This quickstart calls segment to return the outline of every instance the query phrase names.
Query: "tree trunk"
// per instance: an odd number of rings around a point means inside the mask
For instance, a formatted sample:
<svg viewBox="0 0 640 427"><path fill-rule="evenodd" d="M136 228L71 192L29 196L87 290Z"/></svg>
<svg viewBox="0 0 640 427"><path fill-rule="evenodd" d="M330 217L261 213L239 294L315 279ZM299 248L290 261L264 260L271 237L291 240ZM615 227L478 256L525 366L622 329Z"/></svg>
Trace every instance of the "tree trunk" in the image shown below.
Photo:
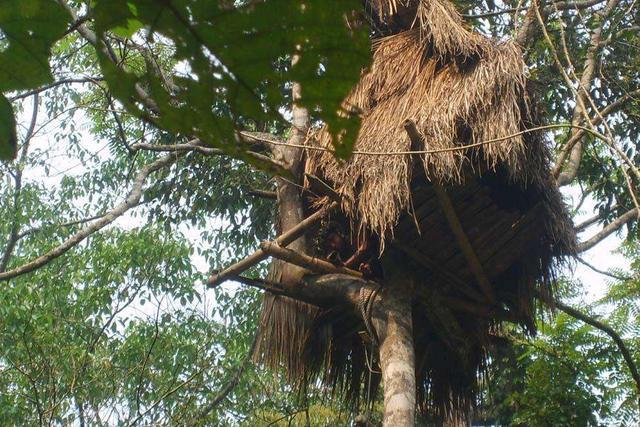
<svg viewBox="0 0 640 427"><path fill-rule="evenodd" d="M284 163L293 176L294 180L276 177L278 209L278 232L283 233L294 227L305 219L304 207L301 188L304 163L304 153L300 148L283 146L276 146L271 149L276 160ZM310 124L308 111L294 104L292 108L292 122L291 135L289 139L290 144L299 145L303 144ZM277 269L282 276L274 279L284 284L285 287L289 287L299 282L305 270L295 265L274 261L278 265ZM309 253L309 242L306 236L302 236L287 246L300 253ZM294 82L292 86L292 98L294 103L300 98L301 88L299 84ZM295 64L299 59L295 55L291 63Z"/></svg>
<svg viewBox="0 0 640 427"><path fill-rule="evenodd" d="M403 427L415 426L416 400L415 357L412 326L411 287L409 281L397 281L387 284L375 302L372 319L372 323L377 333L380 347L379 356L384 388L384 426Z"/></svg>

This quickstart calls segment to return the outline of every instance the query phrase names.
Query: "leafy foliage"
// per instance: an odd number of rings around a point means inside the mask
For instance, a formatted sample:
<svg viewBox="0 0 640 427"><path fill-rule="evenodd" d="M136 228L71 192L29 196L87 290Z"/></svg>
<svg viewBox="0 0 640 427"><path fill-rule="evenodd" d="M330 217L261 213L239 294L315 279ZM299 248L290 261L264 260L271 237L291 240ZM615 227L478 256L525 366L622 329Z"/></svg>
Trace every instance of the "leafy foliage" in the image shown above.
<svg viewBox="0 0 640 427"><path fill-rule="evenodd" d="M0 292L0 425L84 424L89 425L239 425L342 425L354 420L341 401L312 386L305 396L294 396L280 373L265 372L247 363L260 303L260 293L233 285L206 291L202 285L205 273L246 255L274 233L275 202L249 196L252 190L274 190L271 169L253 157L247 165L246 146L234 132L239 128L287 137L291 81L302 82L302 104L336 133L345 133L337 153L347 157L358 123L340 115L340 104L369 58L368 29L352 11L361 9L360 1L274 0L263 2L117 0L76 1L10 0L0 10L0 89L7 94L0 101L0 158L24 154L23 161L0 163L0 215L1 257L8 253L6 270L22 265L55 247L127 196L140 170L163 154L135 147L146 142L162 150L197 137L234 157L181 152L172 165L151 175L141 188L142 202L117 221L42 268L1 283ZM516 345L495 357L486 377L488 388L478 422L506 425L633 425L638 417L638 393L624 362L608 336L560 313L542 324L537 339L506 331ZM592 97L599 111L639 88L637 3L623 0L605 28ZM629 260L629 271L615 271L606 297L589 305L574 297L571 291L581 286L578 280L568 283L565 297L620 332L636 360L640 360L640 256L635 223L630 224L621 257ZM605 225L633 206L621 162L600 141L588 139L576 186L593 201L600 225ZM573 111L572 91L562 79L548 46L540 39L527 51L530 77L550 122L570 122ZM591 9L552 14L547 26L554 45L563 46L562 29L575 74L579 75L601 3ZM611 117L611 126L622 148L637 165L639 98L630 97ZM477 29L500 38L514 34L513 12L468 20ZM468 14L499 11L518 2L458 2ZM30 88L43 93L32 139L26 137L33 100ZM559 153L570 133L552 134ZM262 265L249 274L264 273Z"/></svg>
<svg viewBox="0 0 640 427"><path fill-rule="evenodd" d="M335 149L343 158L349 155L359 127L357 117L345 117L341 103L370 59L367 28L357 21L347 22L361 7L358 1L334 1L330 7L323 1L275 0L237 5L226 1L202 1L103 0L92 5L95 29L90 38L111 93L134 115L174 134L195 137L211 145L221 147L229 154L249 160L244 154L247 148L237 144L235 134L238 124L248 119L255 121L283 120L279 109L286 99L284 88L289 81L298 81L303 87L302 96L297 102L318 113L334 134L343 134L342 143ZM1 52L0 91L35 88L52 80L48 64L51 46L65 34L71 15L61 6L52 0L25 0L5 7L0 15L0 26L9 45ZM147 45L158 39L168 46L177 75L167 77L152 54L126 57L103 44L109 30L115 38L141 40ZM2 145L4 158L11 157L12 151L7 130ZM4 107L2 123L11 128L10 110ZM276 66L284 59L295 55L297 59L292 66ZM270 165L251 160L265 169Z"/></svg>

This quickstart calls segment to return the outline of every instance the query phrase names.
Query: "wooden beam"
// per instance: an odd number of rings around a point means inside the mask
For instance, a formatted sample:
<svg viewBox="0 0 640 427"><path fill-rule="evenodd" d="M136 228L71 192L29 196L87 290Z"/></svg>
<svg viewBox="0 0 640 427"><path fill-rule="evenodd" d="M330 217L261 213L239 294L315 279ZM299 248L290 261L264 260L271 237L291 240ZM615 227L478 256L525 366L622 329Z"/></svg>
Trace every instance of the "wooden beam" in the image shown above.
<svg viewBox="0 0 640 427"><path fill-rule="evenodd" d="M265 253L269 255L287 262L307 269L313 272L323 274L345 274L359 278L364 277L361 272L344 267L335 265L325 260L307 255L281 246L274 242L261 242L261 248Z"/></svg>
<svg viewBox="0 0 640 427"><path fill-rule="evenodd" d="M495 302L495 297L492 286L474 250L468 237L465 232L452 204L451 200L442 186L434 182L433 186L445 216L458 245L467 261L469 267L485 295L491 302Z"/></svg>
<svg viewBox="0 0 640 427"><path fill-rule="evenodd" d="M264 291L270 292L276 294L283 294L283 288L281 284L274 282L269 281L265 279L259 278L252 278L244 276L239 275L228 278L231 280L236 281L244 285L260 289Z"/></svg>
<svg viewBox="0 0 640 427"><path fill-rule="evenodd" d="M442 209L456 240L459 247L462 251L472 272L486 297L492 302L496 301L492 286L462 226L451 200L442 186L435 182L431 182ZM409 119L404 121L404 127L410 139L412 147L421 147L425 145L425 141L424 137L417 128L415 123Z"/></svg>
<svg viewBox="0 0 640 427"><path fill-rule="evenodd" d="M311 227L317 223L332 211L338 207L337 203L333 202L305 219L297 225L281 235L274 240L277 245L285 247L306 233ZM240 261L228 267L222 271L212 274L209 278L207 283L209 287L213 287L239 274L267 258L268 254L259 248L257 251Z"/></svg>
<svg viewBox="0 0 640 427"><path fill-rule="evenodd" d="M392 246L398 249L417 263L435 275L439 280L442 283L454 285L456 291L460 292L477 301L482 302L486 301L486 298L467 284L454 274L444 268L438 263L425 256L424 254L394 239Z"/></svg>

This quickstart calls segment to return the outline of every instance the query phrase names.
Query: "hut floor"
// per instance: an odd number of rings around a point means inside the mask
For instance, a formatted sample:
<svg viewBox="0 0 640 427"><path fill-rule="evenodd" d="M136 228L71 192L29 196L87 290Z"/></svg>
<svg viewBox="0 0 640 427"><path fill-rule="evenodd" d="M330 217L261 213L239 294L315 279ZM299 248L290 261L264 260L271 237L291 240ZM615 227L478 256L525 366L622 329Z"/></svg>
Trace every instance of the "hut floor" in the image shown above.
<svg viewBox="0 0 640 427"><path fill-rule="evenodd" d="M414 180L412 187L413 201L413 211L402 216L395 230L391 245L405 254L416 264L424 268L425 275L420 292L433 301L434 293L445 300L447 306L472 314L491 318L495 317L495 312L487 312L479 302L487 301L450 227L434 188L423 178ZM536 235L540 229L540 208L536 206L524 210L515 204L504 203L494 188L483 184L480 179L469 178L464 184L447 186L446 190L465 233L490 283L498 282L507 271L537 245Z"/></svg>

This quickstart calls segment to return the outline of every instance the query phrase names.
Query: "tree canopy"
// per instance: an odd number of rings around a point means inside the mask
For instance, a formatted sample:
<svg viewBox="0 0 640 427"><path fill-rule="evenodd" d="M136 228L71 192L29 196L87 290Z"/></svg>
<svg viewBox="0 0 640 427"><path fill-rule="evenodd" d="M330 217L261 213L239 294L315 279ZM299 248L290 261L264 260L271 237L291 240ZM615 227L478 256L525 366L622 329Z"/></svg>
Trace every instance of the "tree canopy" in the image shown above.
<svg viewBox="0 0 640 427"><path fill-rule="evenodd" d="M238 260L275 235L275 176L288 178L287 167L267 149L291 136L292 81L302 88L296 105L308 108L314 127L325 123L337 142L335 156L348 159L360 125L357 114L348 114L341 104L370 62L371 39L388 35L374 12L359 1L58 0L6 0L0 10L0 169L0 215L0 425L343 425L355 419L341 398L313 386L303 395L294 394L282 374L254 366L250 360L261 297L259 290L235 283L207 290L207 275ZM478 423L506 425L633 425L640 416L640 380L636 366L640 356L640 267L637 186L640 181L640 4L632 0L485 2L455 1L467 24L497 41L512 37L523 47L529 80L548 124L547 140L553 149L553 174L564 193L580 237L578 269L568 267L558 282L557 311L541 320L536 338L514 327L503 335L514 344L491 360L476 417ZM599 251L604 240L620 243L613 256L626 260L628 268L617 270L582 258ZM583 295L592 283L574 272L597 270L608 285L594 300ZM381 418L379 396L371 396L375 422ZM254 266L246 276L262 277L267 265Z"/></svg>

